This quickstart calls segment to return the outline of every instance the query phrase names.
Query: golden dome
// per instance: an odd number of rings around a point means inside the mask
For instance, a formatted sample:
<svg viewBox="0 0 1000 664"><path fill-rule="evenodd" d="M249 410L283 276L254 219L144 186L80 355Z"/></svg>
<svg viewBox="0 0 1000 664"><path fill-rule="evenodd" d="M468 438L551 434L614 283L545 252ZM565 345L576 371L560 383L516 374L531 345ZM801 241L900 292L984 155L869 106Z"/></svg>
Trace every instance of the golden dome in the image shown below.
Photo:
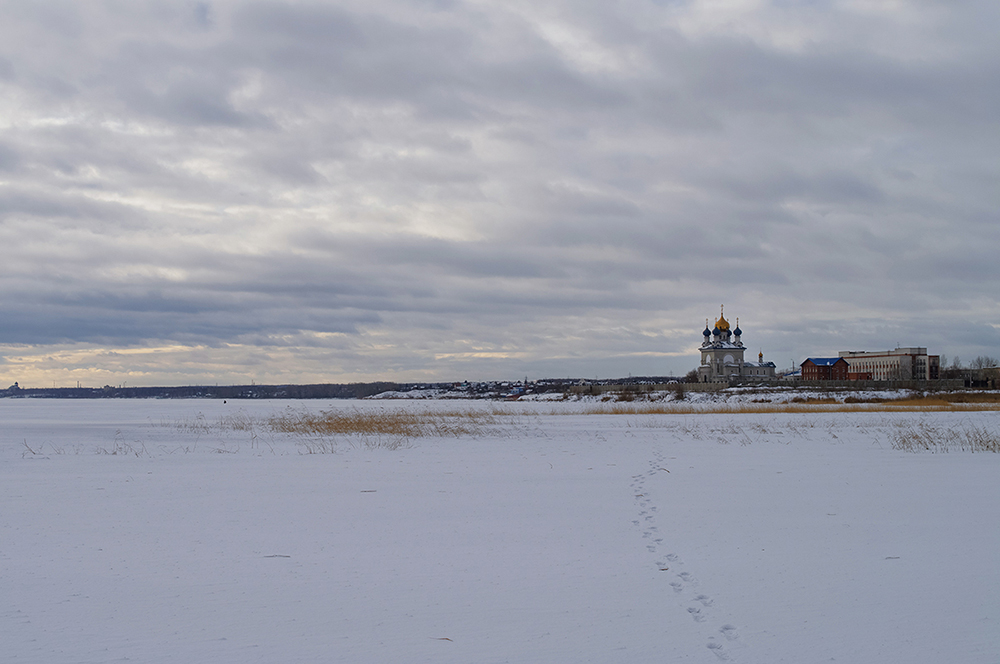
<svg viewBox="0 0 1000 664"><path fill-rule="evenodd" d="M728 321L724 317L723 313L724 307L720 305L720 316L716 323L715 327L721 331L725 331L730 329L730 325Z"/></svg>

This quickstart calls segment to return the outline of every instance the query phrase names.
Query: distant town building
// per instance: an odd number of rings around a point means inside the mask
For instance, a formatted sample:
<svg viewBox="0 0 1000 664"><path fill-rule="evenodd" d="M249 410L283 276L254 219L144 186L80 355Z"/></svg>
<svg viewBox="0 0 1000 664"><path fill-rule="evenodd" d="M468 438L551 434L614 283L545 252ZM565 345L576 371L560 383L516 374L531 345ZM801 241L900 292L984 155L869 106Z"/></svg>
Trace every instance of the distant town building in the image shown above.
<svg viewBox="0 0 1000 664"><path fill-rule="evenodd" d="M801 365L801 380L848 380L849 366L847 361L840 357L834 358L807 358Z"/></svg>
<svg viewBox="0 0 1000 664"><path fill-rule="evenodd" d="M940 357L936 355L928 355L926 347L901 347L891 351L840 351L839 356L849 364L848 378L860 380L937 380L940 376Z"/></svg>
<svg viewBox="0 0 1000 664"><path fill-rule="evenodd" d="M699 382L726 382L746 378L758 378L762 380L774 380L776 373L775 363L764 361L762 351L758 356L758 362L744 362L745 347L741 340L742 333L738 320L735 328L731 329L730 324L724 317L724 309L720 309L720 316L713 329L709 329L708 320L703 335L703 342L701 346L701 364L697 370Z"/></svg>

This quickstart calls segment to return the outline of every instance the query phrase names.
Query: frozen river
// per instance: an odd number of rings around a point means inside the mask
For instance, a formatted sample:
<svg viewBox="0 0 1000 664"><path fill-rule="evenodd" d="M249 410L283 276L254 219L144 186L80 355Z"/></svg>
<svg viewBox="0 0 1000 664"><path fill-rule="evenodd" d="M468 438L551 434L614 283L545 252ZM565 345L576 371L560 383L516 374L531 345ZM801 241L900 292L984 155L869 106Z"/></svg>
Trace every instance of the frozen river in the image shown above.
<svg viewBox="0 0 1000 664"><path fill-rule="evenodd" d="M0 637L4 662L86 662L754 662L998 663L1000 647L1000 453L912 452L895 449L905 436L928 432L958 440L969 432L997 431L998 413L898 413L586 414L583 404L448 402L260 402L109 400L83 401L0 399ZM401 412L433 420L437 428L415 435L307 435L275 431L275 417L332 410L391 418Z"/></svg>

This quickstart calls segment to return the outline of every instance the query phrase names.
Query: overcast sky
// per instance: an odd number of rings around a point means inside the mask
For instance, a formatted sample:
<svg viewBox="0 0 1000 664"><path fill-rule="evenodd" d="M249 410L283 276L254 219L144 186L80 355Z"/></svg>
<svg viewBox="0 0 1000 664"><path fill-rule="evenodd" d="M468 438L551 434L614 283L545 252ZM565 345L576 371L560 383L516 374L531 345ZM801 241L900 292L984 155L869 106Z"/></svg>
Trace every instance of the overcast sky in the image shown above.
<svg viewBox="0 0 1000 664"><path fill-rule="evenodd" d="M25 386L457 380L683 374L697 366L705 318L738 318L746 345L781 367L844 350L879 350L911 345L965 360L1000 353L1000 4L994 0L686 0L233 2L15 1L0 2L0 382Z"/></svg>

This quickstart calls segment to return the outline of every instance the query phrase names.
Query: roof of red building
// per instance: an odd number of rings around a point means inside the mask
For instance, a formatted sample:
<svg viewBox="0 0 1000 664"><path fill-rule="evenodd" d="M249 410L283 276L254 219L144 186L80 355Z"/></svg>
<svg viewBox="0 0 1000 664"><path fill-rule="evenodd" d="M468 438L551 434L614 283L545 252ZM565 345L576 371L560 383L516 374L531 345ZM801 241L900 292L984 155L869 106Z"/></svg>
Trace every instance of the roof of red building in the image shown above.
<svg viewBox="0 0 1000 664"><path fill-rule="evenodd" d="M817 366L831 366L839 361L847 362L842 357L834 357L832 358L808 358L801 364L804 365L807 363L805 362L810 362Z"/></svg>

